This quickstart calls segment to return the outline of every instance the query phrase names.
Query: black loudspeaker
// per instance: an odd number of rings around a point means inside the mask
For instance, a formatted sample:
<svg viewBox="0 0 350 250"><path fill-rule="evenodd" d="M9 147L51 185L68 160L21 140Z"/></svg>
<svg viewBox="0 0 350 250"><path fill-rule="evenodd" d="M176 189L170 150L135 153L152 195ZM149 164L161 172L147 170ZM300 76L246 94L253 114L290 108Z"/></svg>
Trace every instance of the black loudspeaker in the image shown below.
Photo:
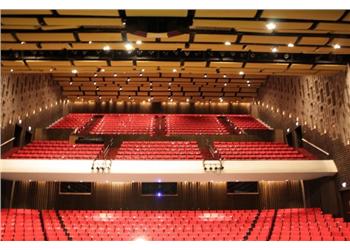
<svg viewBox="0 0 350 250"><path fill-rule="evenodd" d="M296 127L295 129L296 145L294 146L298 147L302 147L303 145L302 137L303 139L302 132L302 127L300 126Z"/></svg>

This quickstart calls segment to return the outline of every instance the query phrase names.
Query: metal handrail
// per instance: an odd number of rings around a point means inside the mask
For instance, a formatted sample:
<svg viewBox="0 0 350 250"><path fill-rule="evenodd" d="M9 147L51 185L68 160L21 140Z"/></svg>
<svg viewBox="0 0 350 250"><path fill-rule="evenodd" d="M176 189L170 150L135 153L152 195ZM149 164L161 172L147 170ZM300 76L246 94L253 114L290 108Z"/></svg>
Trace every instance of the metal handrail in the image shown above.
<svg viewBox="0 0 350 250"><path fill-rule="evenodd" d="M0 145L0 147L2 147L12 141L15 140L15 137L13 137L11 138Z"/></svg>
<svg viewBox="0 0 350 250"><path fill-rule="evenodd" d="M311 146L324 154L328 156L331 154L321 148L310 142L303 138L302 137L302 141L305 142Z"/></svg>

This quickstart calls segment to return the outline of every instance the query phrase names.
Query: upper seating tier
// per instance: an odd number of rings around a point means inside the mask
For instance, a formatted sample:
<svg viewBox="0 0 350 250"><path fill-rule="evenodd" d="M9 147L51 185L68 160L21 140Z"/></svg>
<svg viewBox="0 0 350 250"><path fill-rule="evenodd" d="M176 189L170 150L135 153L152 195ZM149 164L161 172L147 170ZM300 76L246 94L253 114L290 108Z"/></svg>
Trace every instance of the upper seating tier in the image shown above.
<svg viewBox="0 0 350 250"><path fill-rule="evenodd" d="M48 127L52 129L74 129L82 127L91 120L94 115L95 114L83 114L75 113L71 113L61 118Z"/></svg>
<svg viewBox="0 0 350 250"><path fill-rule="evenodd" d="M253 117L249 115L226 115L228 121L232 123L234 127L238 128L242 130L267 130L268 128L263 124L257 120Z"/></svg>

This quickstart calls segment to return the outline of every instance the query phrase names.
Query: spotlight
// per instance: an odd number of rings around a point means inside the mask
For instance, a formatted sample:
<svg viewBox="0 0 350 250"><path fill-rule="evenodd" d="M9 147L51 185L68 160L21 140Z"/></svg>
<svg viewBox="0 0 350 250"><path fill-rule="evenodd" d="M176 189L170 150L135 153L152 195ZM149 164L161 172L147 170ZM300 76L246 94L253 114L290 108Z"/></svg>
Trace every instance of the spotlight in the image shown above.
<svg viewBox="0 0 350 250"><path fill-rule="evenodd" d="M142 41L141 40L137 40L136 43L137 45L141 45L142 43Z"/></svg>
<svg viewBox="0 0 350 250"><path fill-rule="evenodd" d="M111 49L112 48L108 45L105 45L103 48L104 51L110 51Z"/></svg>
<svg viewBox="0 0 350 250"><path fill-rule="evenodd" d="M342 46L338 44L334 44L333 47L335 49L340 49L341 47Z"/></svg>
<svg viewBox="0 0 350 250"><path fill-rule="evenodd" d="M225 41L225 43L223 43L227 46L230 46L231 44L231 42L229 41Z"/></svg>
<svg viewBox="0 0 350 250"><path fill-rule="evenodd" d="M288 46L290 48L294 47L294 44L292 43L288 43L287 47Z"/></svg>
<svg viewBox="0 0 350 250"><path fill-rule="evenodd" d="M131 43L127 43L123 46L127 49L125 50L133 50L134 48L132 44Z"/></svg>
<svg viewBox="0 0 350 250"><path fill-rule="evenodd" d="M71 73L72 71L72 74L77 74L78 72L78 70L76 69L72 69Z"/></svg>
<svg viewBox="0 0 350 250"><path fill-rule="evenodd" d="M278 49L275 47L274 47L270 50L274 53L278 52Z"/></svg>
<svg viewBox="0 0 350 250"><path fill-rule="evenodd" d="M345 182L344 182L341 184L343 188L346 188L347 187L347 183Z"/></svg>
<svg viewBox="0 0 350 250"><path fill-rule="evenodd" d="M269 30L274 30L276 28L276 24L273 22L268 22L270 23L266 24L266 28Z"/></svg>

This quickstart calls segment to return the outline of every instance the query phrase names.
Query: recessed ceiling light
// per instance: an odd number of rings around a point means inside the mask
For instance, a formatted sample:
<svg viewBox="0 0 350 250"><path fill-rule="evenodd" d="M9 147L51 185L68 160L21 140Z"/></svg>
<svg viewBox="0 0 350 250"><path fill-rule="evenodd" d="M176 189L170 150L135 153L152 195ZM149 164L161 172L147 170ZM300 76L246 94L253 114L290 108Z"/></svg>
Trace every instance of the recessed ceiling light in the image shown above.
<svg viewBox="0 0 350 250"><path fill-rule="evenodd" d="M23 41L21 43L22 45L26 43L27 42Z"/></svg>
<svg viewBox="0 0 350 250"><path fill-rule="evenodd" d="M102 98L100 95L99 97L100 101Z"/></svg>
<svg viewBox="0 0 350 250"><path fill-rule="evenodd" d="M223 98L222 97L218 99L220 100L218 101L223 102Z"/></svg>
<svg viewBox="0 0 350 250"><path fill-rule="evenodd" d="M123 46L127 49L125 50L133 50L134 48L132 44L131 43L127 43Z"/></svg>
<svg viewBox="0 0 350 250"><path fill-rule="evenodd" d="M222 76L225 78L228 76L225 74Z"/></svg>
<svg viewBox="0 0 350 250"><path fill-rule="evenodd" d="M170 82L168 83L169 87L172 83Z"/></svg>
<svg viewBox="0 0 350 250"><path fill-rule="evenodd" d="M126 25L126 22L123 22L122 25Z"/></svg>
<svg viewBox="0 0 350 250"><path fill-rule="evenodd" d="M275 47L274 47L270 50L274 53L278 52L278 49Z"/></svg>
<svg viewBox="0 0 350 250"><path fill-rule="evenodd" d="M248 84L248 88L249 87L252 85Z"/></svg>
<svg viewBox="0 0 350 250"><path fill-rule="evenodd" d="M227 86L227 83L225 83L224 86Z"/></svg>
<svg viewBox="0 0 350 250"><path fill-rule="evenodd" d="M176 71L177 73L177 68L176 70L175 68L171 71L175 73Z"/></svg>
<svg viewBox="0 0 350 250"><path fill-rule="evenodd" d="M87 43L91 44L94 42L90 41Z"/></svg>
<svg viewBox="0 0 350 250"><path fill-rule="evenodd" d="M250 80L247 80L246 83L250 83Z"/></svg>
<svg viewBox="0 0 350 250"><path fill-rule="evenodd" d="M207 78L209 76L206 74L204 74L204 78Z"/></svg>
<svg viewBox="0 0 350 250"><path fill-rule="evenodd" d="M145 70L146 69L141 69L141 72L144 72Z"/></svg>
<svg viewBox="0 0 350 250"><path fill-rule="evenodd" d="M70 71L74 74L77 74L78 72L78 70L76 69L72 69L72 71Z"/></svg>
<svg viewBox="0 0 350 250"><path fill-rule="evenodd" d="M112 49L111 48L109 45L105 45L103 48L104 51L108 51Z"/></svg>
<svg viewBox="0 0 350 250"><path fill-rule="evenodd" d="M338 44L334 44L333 47L335 49L340 49L341 47L342 46Z"/></svg>
<svg viewBox="0 0 350 250"><path fill-rule="evenodd" d="M53 68L49 68L51 69L48 71L53 72Z"/></svg>
<svg viewBox="0 0 350 250"><path fill-rule="evenodd" d="M293 43L288 43L288 45L287 46L291 48L295 46L294 45Z"/></svg>
<svg viewBox="0 0 350 250"><path fill-rule="evenodd" d="M105 69L103 68L99 70L101 71L99 72L105 72Z"/></svg>
<svg viewBox="0 0 350 250"><path fill-rule="evenodd" d="M141 77L144 75L141 73L138 75Z"/></svg>
<svg viewBox="0 0 350 250"><path fill-rule="evenodd" d="M186 102L189 102L191 100L188 98L187 97Z"/></svg>
<svg viewBox="0 0 350 250"><path fill-rule="evenodd" d="M244 73L245 72L241 71L240 70L239 75L244 75Z"/></svg>
<svg viewBox="0 0 350 250"><path fill-rule="evenodd" d="M142 41L141 40L137 40L136 43L137 45L141 45L142 43Z"/></svg>
<svg viewBox="0 0 350 250"><path fill-rule="evenodd" d="M10 69L10 72L14 72L14 69Z"/></svg>
<svg viewBox="0 0 350 250"><path fill-rule="evenodd" d="M229 41L225 41L225 43L223 43L227 46L230 46L231 44L231 42Z"/></svg>
<svg viewBox="0 0 350 250"><path fill-rule="evenodd" d="M115 74L113 74L114 77L118 77L117 76L116 72Z"/></svg>
<svg viewBox="0 0 350 250"><path fill-rule="evenodd" d="M130 80L130 78L127 78L128 83Z"/></svg>
<svg viewBox="0 0 350 250"><path fill-rule="evenodd" d="M120 87L119 90L122 91L122 87Z"/></svg>
<svg viewBox="0 0 350 250"><path fill-rule="evenodd" d="M94 77L97 77L99 75L96 73L95 72Z"/></svg>
<svg viewBox="0 0 350 250"><path fill-rule="evenodd" d="M72 81L68 84L72 85Z"/></svg>
<svg viewBox="0 0 350 250"><path fill-rule="evenodd" d="M276 28L276 24L273 22L268 22L270 23L266 24L266 28L269 30L274 30Z"/></svg>
<svg viewBox="0 0 350 250"><path fill-rule="evenodd" d="M92 83L95 85L96 85L96 82Z"/></svg>

